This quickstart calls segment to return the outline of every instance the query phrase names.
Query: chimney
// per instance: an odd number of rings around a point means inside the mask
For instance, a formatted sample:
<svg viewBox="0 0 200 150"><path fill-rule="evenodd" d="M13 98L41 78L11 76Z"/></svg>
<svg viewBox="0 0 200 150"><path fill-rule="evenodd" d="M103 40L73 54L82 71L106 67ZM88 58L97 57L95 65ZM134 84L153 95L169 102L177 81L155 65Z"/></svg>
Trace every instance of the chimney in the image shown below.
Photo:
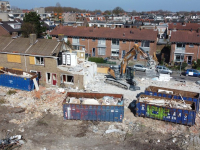
<svg viewBox="0 0 200 150"><path fill-rule="evenodd" d="M64 34L58 34L58 40L56 41L63 41L64 37Z"/></svg>
<svg viewBox="0 0 200 150"><path fill-rule="evenodd" d="M12 32L12 38L14 39L18 37L18 32Z"/></svg>
<svg viewBox="0 0 200 150"><path fill-rule="evenodd" d="M36 34L30 34L30 38L29 36L30 40L30 45L32 45L36 43Z"/></svg>

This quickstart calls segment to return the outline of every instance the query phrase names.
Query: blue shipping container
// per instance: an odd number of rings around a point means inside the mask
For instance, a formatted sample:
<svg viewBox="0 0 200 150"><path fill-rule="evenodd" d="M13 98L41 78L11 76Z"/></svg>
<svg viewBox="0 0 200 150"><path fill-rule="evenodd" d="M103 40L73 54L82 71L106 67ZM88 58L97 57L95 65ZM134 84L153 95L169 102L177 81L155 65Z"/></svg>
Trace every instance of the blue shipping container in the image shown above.
<svg viewBox="0 0 200 150"><path fill-rule="evenodd" d="M200 94L198 93L186 91L173 89L160 87L152 86L148 86L150 87L146 88L145 93L147 95L154 96L163 97L177 99L182 100L182 98L187 101L191 101L195 103L196 111L199 112L199 108ZM168 94L164 92L158 92L158 89L162 90L171 91L174 93L172 94Z"/></svg>
<svg viewBox="0 0 200 150"><path fill-rule="evenodd" d="M122 94L118 94L100 93L82 93L72 92L68 92L66 98L63 102L63 111L64 119L69 120L84 120L99 121L118 122L122 122L122 121L124 117L124 111L123 96ZM105 97L103 96L108 96L121 99L121 103L118 103L118 105L98 105L78 104L74 104L68 103L66 99L69 97L84 98L95 98L97 99Z"/></svg>
<svg viewBox="0 0 200 150"><path fill-rule="evenodd" d="M140 97L146 97L155 99L158 98L154 96L140 95L140 96L137 101L136 106L136 116L145 117L161 120L176 123L186 125L190 125L190 126L195 124L196 112L196 110L190 110L174 108L162 106L154 105L143 102L139 102ZM195 104L192 102L185 102L193 105ZM170 100L171 99L165 98L166 99ZM179 101L178 99L177 101Z"/></svg>
<svg viewBox="0 0 200 150"><path fill-rule="evenodd" d="M35 89L34 88L33 78L37 77L38 76L34 73L28 73L34 76L30 78L28 77L16 76L19 75L20 75L24 72L22 71L17 71L10 69L6 69L6 71L11 72L15 72L16 75L12 75L4 73L1 72L0 75L0 86L3 86L11 88L23 90L27 91L31 91ZM38 81L38 78L35 79Z"/></svg>

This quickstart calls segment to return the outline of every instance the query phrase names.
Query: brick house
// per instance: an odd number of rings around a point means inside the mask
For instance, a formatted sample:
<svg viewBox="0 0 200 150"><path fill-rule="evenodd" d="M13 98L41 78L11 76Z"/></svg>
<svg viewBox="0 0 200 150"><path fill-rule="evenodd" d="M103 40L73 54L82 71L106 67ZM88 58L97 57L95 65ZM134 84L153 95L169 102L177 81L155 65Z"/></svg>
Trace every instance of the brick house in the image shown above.
<svg viewBox="0 0 200 150"><path fill-rule="evenodd" d="M170 62L182 62L184 61L188 63L189 64L191 64L193 60L195 60L200 59L199 47L200 43L200 33L195 31L172 31L171 34L171 40L170 38L171 44L171 51Z"/></svg>
<svg viewBox="0 0 200 150"><path fill-rule="evenodd" d="M65 43L68 39L72 45L73 49L86 50L84 51L92 56L105 58L106 57L116 57L120 59L132 48L134 44L137 44L142 47L145 51L151 55L156 51L157 37L157 31L149 29L148 30L144 29L126 28L113 28L115 27L110 28L88 27L80 27L72 26L74 27L64 26L59 26L54 29L50 34L55 38L60 34L64 34ZM139 60L143 59L139 54L136 58Z"/></svg>
<svg viewBox="0 0 200 150"><path fill-rule="evenodd" d="M17 38L13 39L10 37L0 37L0 68L5 67L10 69L21 70L28 72L37 72L39 79L39 84L47 87L51 86L55 86L59 87L62 82L62 86L82 89L86 84L92 80L95 74L96 64L92 63L85 63L84 61L84 53L79 52L80 56L78 57L83 58L77 61L77 53L71 53L70 50L62 40L58 41L56 40L40 39L36 39L36 34L31 34L29 38Z"/></svg>
<svg viewBox="0 0 200 150"><path fill-rule="evenodd" d="M171 36L171 32L175 30L176 30L180 31L178 30L185 31L196 31L200 28L200 24L196 23L169 23L168 26L168 33L166 33L170 36L169 37Z"/></svg>

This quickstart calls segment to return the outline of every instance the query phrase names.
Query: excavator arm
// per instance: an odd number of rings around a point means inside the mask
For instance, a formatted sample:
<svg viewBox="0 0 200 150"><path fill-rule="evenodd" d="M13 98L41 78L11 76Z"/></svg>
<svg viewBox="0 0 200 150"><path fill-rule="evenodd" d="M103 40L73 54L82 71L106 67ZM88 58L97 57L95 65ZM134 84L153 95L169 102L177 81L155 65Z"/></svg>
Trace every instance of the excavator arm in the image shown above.
<svg viewBox="0 0 200 150"><path fill-rule="evenodd" d="M150 59L148 55L143 51L142 51L138 45L136 44L135 44L132 49L128 52L127 53L124 57L120 65L121 67L120 66L121 70L120 68L120 74L125 74L125 71L129 60L138 54L141 54L145 59L149 60Z"/></svg>

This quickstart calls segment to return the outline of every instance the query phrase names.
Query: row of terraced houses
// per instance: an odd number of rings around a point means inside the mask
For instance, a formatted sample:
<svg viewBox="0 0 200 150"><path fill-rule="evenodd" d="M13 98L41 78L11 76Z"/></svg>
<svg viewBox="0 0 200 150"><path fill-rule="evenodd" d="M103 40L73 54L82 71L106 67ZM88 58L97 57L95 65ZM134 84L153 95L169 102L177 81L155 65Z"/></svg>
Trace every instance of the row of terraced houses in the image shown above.
<svg viewBox="0 0 200 150"><path fill-rule="evenodd" d="M80 27L58 26L50 33L55 39L60 35L64 35L65 42L70 41L74 49L79 49L83 50L92 56L99 57L117 57L120 59L132 48L134 44L138 44L146 53L152 55L157 51L158 31L155 29L147 29L125 28L110 28L88 27ZM200 25L195 23L190 23L184 24L179 23L175 24L170 24L166 31L168 35L168 44L171 44L170 59L169 57L170 62L180 62L184 61L191 65L193 60L200 59L199 49L200 41L200 36L199 29ZM143 60L144 58L138 54L134 59Z"/></svg>

